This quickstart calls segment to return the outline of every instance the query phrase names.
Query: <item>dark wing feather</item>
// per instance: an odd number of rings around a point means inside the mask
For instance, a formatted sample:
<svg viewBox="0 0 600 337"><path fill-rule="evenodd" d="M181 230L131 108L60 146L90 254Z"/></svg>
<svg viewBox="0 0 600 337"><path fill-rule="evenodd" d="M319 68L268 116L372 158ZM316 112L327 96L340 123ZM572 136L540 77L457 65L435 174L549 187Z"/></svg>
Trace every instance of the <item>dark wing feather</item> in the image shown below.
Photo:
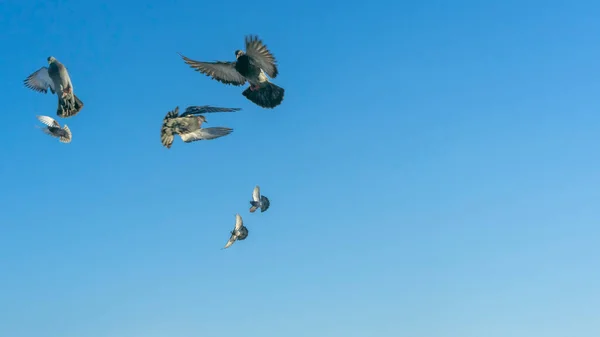
<svg viewBox="0 0 600 337"><path fill-rule="evenodd" d="M184 117L190 115L201 114L205 113L222 112L232 112L241 110L241 108L229 108L217 107L205 105L206 106L191 106L187 107L184 113L182 113L181 117Z"/></svg>
<svg viewBox="0 0 600 337"><path fill-rule="evenodd" d="M181 54L179 54L187 65L188 65L192 68L222 83L238 86L245 84L246 80L241 74L239 74L235 68L235 62L225 62L221 61L211 62L201 62L190 59Z"/></svg>
<svg viewBox="0 0 600 337"><path fill-rule="evenodd" d="M277 62L274 56L268 49L266 45L256 36L246 36L245 40L246 48L246 55L248 55L256 65L260 67L268 76L272 78L276 78L278 74Z"/></svg>
<svg viewBox="0 0 600 337"><path fill-rule="evenodd" d="M173 132L169 124L170 119L177 118L179 109L177 106L174 110L168 112L164 118L161 128L161 142L166 148L170 149L174 140Z"/></svg>

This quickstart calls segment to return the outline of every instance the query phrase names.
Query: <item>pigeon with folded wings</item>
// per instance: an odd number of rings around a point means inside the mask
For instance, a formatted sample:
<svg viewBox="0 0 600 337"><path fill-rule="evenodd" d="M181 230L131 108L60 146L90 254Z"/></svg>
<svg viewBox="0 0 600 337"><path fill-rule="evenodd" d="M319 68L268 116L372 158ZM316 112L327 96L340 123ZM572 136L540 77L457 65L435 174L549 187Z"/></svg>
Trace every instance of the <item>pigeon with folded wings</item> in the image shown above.
<svg viewBox="0 0 600 337"><path fill-rule="evenodd" d="M237 240L243 240L247 238L248 234L248 229L244 226L242 218L239 214L236 214L236 221L234 230L230 232L231 234L229 241L227 243L223 249L225 249L231 246Z"/></svg>
<svg viewBox="0 0 600 337"><path fill-rule="evenodd" d="M199 114L214 112L232 112L242 110L239 108L224 108L208 106L192 106L187 108L183 114L179 115L179 107L176 107L173 111L169 111L164 118L161 130L161 142L166 148L170 149L174 140L174 135L178 134L184 142L188 143L196 141L213 139L225 136L233 132L233 128L219 127L201 128L202 124L207 122L206 117Z"/></svg>
<svg viewBox="0 0 600 337"><path fill-rule="evenodd" d="M251 207L249 211L253 214L259 207L261 211L261 213L266 211L269 207L270 206L270 202L268 198L260 193L260 188L257 184L253 190L253 194L252 196L253 200L251 202L250 200Z"/></svg>
<svg viewBox="0 0 600 337"><path fill-rule="evenodd" d="M61 143L70 143L72 138L71 132L69 128L66 124L62 128L58 122L52 118L47 116L41 116L36 116L39 121L47 126L42 128L38 126L45 134L58 138Z"/></svg>
<svg viewBox="0 0 600 337"><path fill-rule="evenodd" d="M75 116L80 112L84 105L82 101L75 95L74 88L67 68L53 56L49 56L47 60L49 65L42 67L27 77L24 81L25 87L41 93L47 93L49 88L52 94L56 94L58 98L57 116L64 118Z"/></svg>
<svg viewBox="0 0 600 337"><path fill-rule="evenodd" d="M245 85L246 81L251 85L242 93L245 97L254 103L264 108L273 108L281 104L284 96L284 89L270 82L266 75L274 79L278 74L278 69L275 58L264 43L256 36L245 36L245 43L246 51L238 50L235 51L236 61L230 62L226 61L204 62L192 60L181 54L179 54L185 62L192 68L222 83L237 86Z"/></svg>

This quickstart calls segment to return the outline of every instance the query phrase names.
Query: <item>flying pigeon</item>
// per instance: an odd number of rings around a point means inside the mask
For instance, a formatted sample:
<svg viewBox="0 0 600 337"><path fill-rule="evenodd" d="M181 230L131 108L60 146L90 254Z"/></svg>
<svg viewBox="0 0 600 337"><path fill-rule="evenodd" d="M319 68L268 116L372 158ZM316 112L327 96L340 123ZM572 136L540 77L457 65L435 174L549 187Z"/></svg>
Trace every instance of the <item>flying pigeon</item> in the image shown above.
<svg viewBox="0 0 600 337"><path fill-rule="evenodd" d="M236 108L223 108L207 106L194 106L189 108L180 116L178 115L179 109L177 106L174 111L169 111L164 118L161 130L161 142L167 149L171 148L174 138L174 134L178 134L184 142L188 143L201 140L209 140L225 136L233 132L233 128L219 127L201 128L202 123L207 123L205 116L196 114L201 113L214 112L237 111L242 109Z"/></svg>
<svg viewBox="0 0 600 337"><path fill-rule="evenodd" d="M265 196L260 194L260 188L258 185L254 187L253 194L252 196L254 200L250 201L251 207L249 211L253 213L259 208L261 209L261 213L266 211L269 207L270 203L269 199Z"/></svg>
<svg viewBox="0 0 600 337"><path fill-rule="evenodd" d="M236 61L232 62L225 61L205 62L196 61L188 58L180 53L179 54L185 62L192 68L222 83L237 86L244 85L247 80L251 86L242 92L245 97L254 103L264 108L273 108L282 102L284 95L284 89L270 82L266 75L274 79L278 74L278 70L275 58L272 54L258 37L250 35L245 37L245 43L246 51L238 50L235 51Z"/></svg>
<svg viewBox="0 0 600 337"><path fill-rule="evenodd" d="M65 124L63 128L61 128L59 123L51 117L38 115L36 116L38 120L48 127L41 128L38 126L44 133L49 135L55 137L59 138L59 141L63 143L70 143L72 138L71 132L68 126Z"/></svg>
<svg viewBox="0 0 600 337"><path fill-rule="evenodd" d="M73 86L67 68L53 56L48 56L48 67L42 67L38 70L27 77L24 81L25 87L41 93L47 93L49 88L52 94L57 94L58 98L58 103L57 114L59 117L66 118L77 115L84 105L82 101L75 95Z"/></svg>
<svg viewBox="0 0 600 337"><path fill-rule="evenodd" d="M236 213L236 220L235 227L233 231L231 231L231 236L229 240L223 249L225 249L229 247L237 240L243 240L247 238L248 234L248 229L243 225L243 221L240 215Z"/></svg>

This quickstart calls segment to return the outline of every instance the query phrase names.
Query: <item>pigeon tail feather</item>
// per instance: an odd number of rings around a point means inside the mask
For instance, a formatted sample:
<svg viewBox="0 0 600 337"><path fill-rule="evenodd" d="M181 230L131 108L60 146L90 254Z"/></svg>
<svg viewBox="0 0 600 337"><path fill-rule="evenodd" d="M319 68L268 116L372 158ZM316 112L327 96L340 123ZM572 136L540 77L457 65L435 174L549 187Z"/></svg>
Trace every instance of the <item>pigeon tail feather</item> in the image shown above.
<svg viewBox="0 0 600 337"><path fill-rule="evenodd" d="M59 94L58 103L57 116L64 118L72 117L78 114L85 104L74 94L72 94L74 104L71 104L70 98L71 94L67 95L67 100L63 99Z"/></svg>
<svg viewBox="0 0 600 337"><path fill-rule="evenodd" d="M259 90L252 91L249 86L246 90L245 89L242 93L245 97L254 103L261 107L266 108L273 108L279 105L282 101L284 97L284 89L270 82L263 82Z"/></svg>

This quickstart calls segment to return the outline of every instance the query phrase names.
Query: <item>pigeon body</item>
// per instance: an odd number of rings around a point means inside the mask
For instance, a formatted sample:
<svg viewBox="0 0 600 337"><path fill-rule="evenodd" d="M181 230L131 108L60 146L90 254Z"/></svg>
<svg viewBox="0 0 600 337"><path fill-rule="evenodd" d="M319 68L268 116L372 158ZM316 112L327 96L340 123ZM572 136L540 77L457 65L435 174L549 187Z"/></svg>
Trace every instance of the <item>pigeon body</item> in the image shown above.
<svg viewBox="0 0 600 337"><path fill-rule="evenodd" d="M42 67L27 77L24 81L26 87L41 93L47 93L48 89L54 94L58 95L58 101L57 114L59 117L66 118L77 115L84 105L82 101L75 95L73 85L68 71L66 67L52 56L48 57L48 67Z"/></svg>
<svg viewBox="0 0 600 337"><path fill-rule="evenodd" d="M60 143L70 143L72 138L71 132L68 126L65 124L63 128L61 128L59 123L51 117L38 115L36 116L39 121L46 125L47 127L41 128L44 133L54 137L59 138Z"/></svg>
<svg viewBox="0 0 600 337"><path fill-rule="evenodd" d="M250 201L251 207L249 211L253 213L259 208L261 209L261 213L266 211L269 207L270 203L269 199L265 196L260 194L260 188L258 185L254 187L253 194L253 199L254 200Z"/></svg>
<svg viewBox="0 0 600 337"><path fill-rule="evenodd" d="M246 81L250 83L250 87L242 92L245 97L254 103L264 108L273 108L281 103L283 99L285 90L282 88L270 82L266 75L274 79L278 74L278 70L275 58L264 43L256 36L246 36L245 41L246 51L239 50L235 50L236 62L219 61L213 62L204 62L192 60L180 54L185 63L194 69L220 82L237 86L245 85Z"/></svg>
<svg viewBox="0 0 600 337"><path fill-rule="evenodd" d="M179 109L177 106L173 111L169 111L163 120L161 131L161 143L167 148L171 148L174 139L174 135L178 134L184 142L188 143L201 140L209 140L225 136L233 132L233 129L224 127L201 128L202 124L207 122L206 117L198 114L202 113L217 112L222 112L237 111L242 109L236 108L224 108L208 106L192 106L187 108L183 114L179 116Z"/></svg>
<svg viewBox="0 0 600 337"><path fill-rule="evenodd" d="M230 232L231 234L229 241L227 243L223 249L225 249L229 247L237 240L243 240L247 238L248 234L248 229L243 225L243 221L241 216L238 214L236 214L236 221L234 230Z"/></svg>

